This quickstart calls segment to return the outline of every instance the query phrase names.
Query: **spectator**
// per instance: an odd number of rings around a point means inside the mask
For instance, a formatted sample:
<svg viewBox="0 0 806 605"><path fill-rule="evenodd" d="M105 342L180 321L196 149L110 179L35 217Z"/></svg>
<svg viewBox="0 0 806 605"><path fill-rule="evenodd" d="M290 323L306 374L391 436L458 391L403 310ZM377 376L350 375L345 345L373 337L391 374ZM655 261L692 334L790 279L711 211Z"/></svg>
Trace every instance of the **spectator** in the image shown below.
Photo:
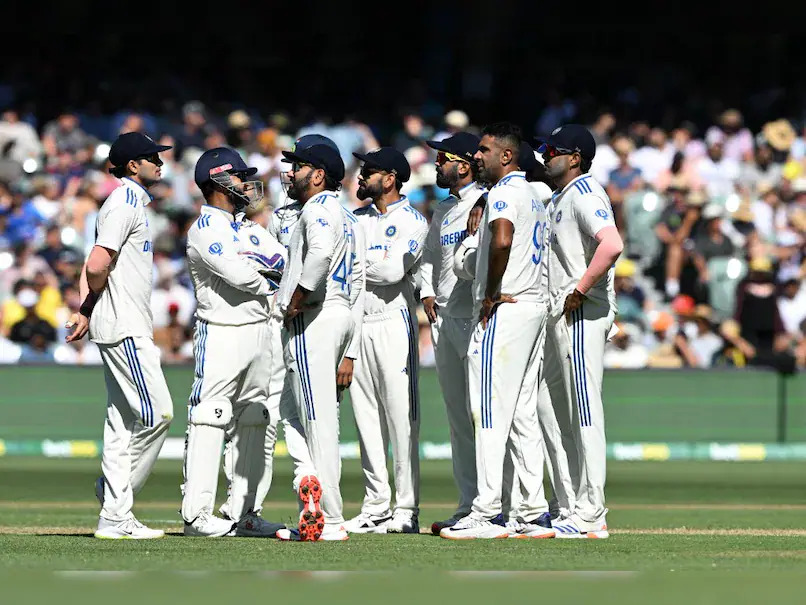
<svg viewBox="0 0 806 605"><path fill-rule="evenodd" d="M806 317L806 288L802 287L803 281L795 277L791 277L784 282L781 286L777 302L778 309L784 329L787 333L803 337L802 325Z"/></svg>
<svg viewBox="0 0 806 605"><path fill-rule="evenodd" d="M443 119L443 125L441 130L434 134L432 140L441 141L448 137L452 136L458 132L467 131L470 125L470 121L468 115L463 110L455 109L446 113Z"/></svg>
<svg viewBox="0 0 806 605"><path fill-rule="evenodd" d="M20 320L13 324L9 333L9 340L21 344L33 344L36 339L35 348L42 349L41 345L43 341L48 344L55 342L56 336L55 328L48 322L39 316L35 310L39 299L37 292L31 287L24 287L17 295L17 300L24 310L25 316Z"/></svg>
<svg viewBox="0 0 806 605"><path fill-rule="evenodd" d="M724 347L723 339L714 332L711 322L711 309L706 305L697 305L688 315L687 320L682 329L675 337L675 346L686 366L694 368L708 368L712 366L717 355Z"/></svg>
<svg viewBox="0 0 806 605"><path fill-rule="evenodd" d="M699 275L699 283L706 284L710 279L708 268L708 262L713 258L719 257L728 258L734 255L735 247L729 238L724 235L722 223L723 208L720 204L710 203L702 210L702 219L704 223L704 228L696 239L692 258Z"/></svg>
<svg viewBox="0 0 806 605"><path fill-rule="evenodd" d="M697 176L704 182L707 193L712 197L725 197L735 192L735 184L739 177L740 170L738 160L724 155L726 137L724 133L718 130L710 130L706 137L707 155L697 160L694 167Z"/></svg>
<svg viewBox="0 0 806 605"><path fill-rule="evenodd" d="M647 367L664 368L682 368L683 362L676 350L673 343L675 332L675 323L672 315L664 311L652 313L651 325L652 333L645 338L646 347L650 353L647 362Z"/></svg>
<svg viewBox="0 0 806 605"><path fill-rule="evenodd" d="M3 236L13 245L34 241L38 234L38 229L45 221L30 201L24 197L22 191L11 189L9 199L9 204L5 213L5 224Z"/></svg>
<svg viewBox="0 0 806 605"><path fill-rule="evenodd" d="M0 329L0 365L5 364L14 364L18 362L20 358L22 350L19 345L6 338L4 329ZM4 317L2 307L0 307L0 326L4 326Z"/></svg>
<svg viewBox="0 0 806 605"><path fill-rule="evenodd" d="M74 154L88 147L91 143L90 137L80 128L77 115L67 110L44 127L42 142L47 156L53 158L65 153Z"/></svg>
<svg viewBox="0 0 806 605"><path fill-rule="evenodd" d="M712 126L706 133L706 140L718 136L724 142L724 156L733 162L751 161L753 153L753 136L749 129L745 128L742 114L736 109L728 109L721 114L718 126Z"/></svg>
<svg viewBox="0 0 806 605"><path fill-rule="evenodd" d="M8 293L19 280L33 281L37 273L44 273L49 276L52 273L47 263L41 258L33 254L32 246L28 243L20 243L15 246L13 251L14 259L12 266L4 271L0 277L0 294Z"/></svg>
<svg viewBox="0 0 806 605"><path fill-rule="evenodd" d="M99 349L97 345L85 337L84 339L79 340L68 343L63 342L55 346L52 353L54 362L62 365L101 365L102 361Z"/></svg>
<svg viewBox="0 0 806 605"><path fill-rule="evenodd" d="M627 322L642 322L649 307L649 303L643 290L635 284L634 277L636 273L636 265L632 260L622 257L616 263L614 275L614 287L616 295L619 320Z"/></svg>
<svg viewBox="0 0 806 605"><path fill-rule="evenodd" d="M207 136L212 130L207 122L205 106L199 101L190 101L183 106L182 111L182 125L175 136L178 157L182 157L185 152L188 148L196 148L200 150L205 150L205 140Z"/></svg>
<svg viewBox="0 0 806 605"><path fill-rule="evenodd" d="M759 181L756 187L757 199L751 203L750 207L753 215L753 223L762 240L769 243L776 242L776 232L786 223L786 213L777 189L770 183L766 181Z"/></svg>
<svg viewBox="0 0 806 605"><path fill-rule="evenodd" d="M612 147L618 158L619 165L609 173L606 190L613 204L618 204L622 203L626 192L640 188L642 184L642 173L640 169L632 165L630 158L634 148L632 141L623 135L613 138Z"/></svg>
<svg viewBox="0 0 806 605"><path fill-rule="evenodd" d="M0 121L0 148L5 148L10 142L11 146L8 154L8 158L21 165L28 159L38 160L42 153L43 149L35 129L29 124L21 120L17 111L13 109L7 109L2 114L2 121Z"/></svg>
<svg viewBox="0 0 806 605"><path fill-rule="evenodd" d="M773 162L773 149L763 137L758 137L759 140L755 149L755 154L751 161L743 162L740 166L740 171L738 179L738 183L743 192L747 195L757 190L760 182L769 183L776 187L780 182L782 177L782 165Z"/></svg>
<svg viewBox="0 0 806 605"><path fill-rule="evenodd" d="M633 324L621 322L615 322L618 332L606 343L603 362L605 368L637 369L646 367L649 360L649 353L645 345L640 343L641 330Z"/></svg>
<svg viewBox="0 0 806 605"><path fill-rule="evenodd" d="M426 149L423 141L427 139L431 133L430 129L419 114L413 111L406 111L403 115L403 127L392 138L392 146L399 151L404 153L409 149L413 147L422 147Z"/></svg>
<svg viewBox="0 0 806 605"><path fill-rule="evenodd" d="M659 128L651 128L646 144L632 153L630 157L630 163L639 170L645 181L654 183L659 175L670 167L675 152L674 148L668 141L665 131Z"/></svg>

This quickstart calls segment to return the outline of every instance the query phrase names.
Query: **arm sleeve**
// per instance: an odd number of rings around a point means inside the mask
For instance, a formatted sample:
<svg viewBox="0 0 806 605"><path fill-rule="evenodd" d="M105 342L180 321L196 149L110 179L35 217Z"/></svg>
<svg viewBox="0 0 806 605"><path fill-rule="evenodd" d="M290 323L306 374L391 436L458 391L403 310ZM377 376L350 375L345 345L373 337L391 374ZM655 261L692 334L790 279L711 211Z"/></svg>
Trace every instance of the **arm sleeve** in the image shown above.
<svg viewBox="0 0 806 605"><path fill-rule="evenodd" d="M612 210L607 202L601 198L591 194L584 194L574 204L575 214L580 231L590 237L595 239L597 233L605 227L616 226L614 219Z"/></svg>
<svg viewBox="0 0 806 605"><path fill-rule="evenodd" d="M97 222L97 236L95 244L96 245L119 252L123 244L133 229L136 221L136 208L130 205L123 203L118 203L107 212L100 215Z"/></svg>
<svg viewBox="0 0 806 605"><path fill-rule="evenodd" d="M424 222L418 223L416 231L411 234L410 239L403 237L398 238L391 246L382 260L367 266L366 273L366 282L374 285L389 285L399 282L412 269L422 256L423 246L428 230L428 224Z"/></svg>
<svg viewBox="0 0 806 605"><path fill-rule="evenodd" d="M326 277L331 262L336 239L335 229L342 229L341 224L335 226L331 217L319 204L306 204L301 217L300 223L297 228L304 229L305 240L307 248L298 285L310 291L316 290Z"/></svg>
<svg viewBox="0 0 806 605"><path fill-rule="evenodd" d="M362 226L356 222L353 226L353 241L354 245L352 271L351 308L351 313L354 323L354 329L352 339L348 346L345 356L354 360L359 358L365 302L366 279L365 274L365 260L366 244Z"/></svg>
<svg viewBox="0 0 806 605"><path fill-rule="evenodd" d="M268 283L265 278L242 257L238 254L238 250L229 234L216 233L212 227L206 227L201 229L192 229L188 236L190 245L195 249L202 263L214 274L221 278L232 287L245 292L256 295L269 295L271 291Z"/></svg>
<svg viewBox="0 0 806 605"><path fill-rule="evenodd" d="M432 218L425 240L421 263L419 268L421 289L420 296L421 299L432 297L436 295L434 284L437 278L434 272L435 267L440 265L439 252L439 236L442 217L442 213L435 212Z"/></svg>

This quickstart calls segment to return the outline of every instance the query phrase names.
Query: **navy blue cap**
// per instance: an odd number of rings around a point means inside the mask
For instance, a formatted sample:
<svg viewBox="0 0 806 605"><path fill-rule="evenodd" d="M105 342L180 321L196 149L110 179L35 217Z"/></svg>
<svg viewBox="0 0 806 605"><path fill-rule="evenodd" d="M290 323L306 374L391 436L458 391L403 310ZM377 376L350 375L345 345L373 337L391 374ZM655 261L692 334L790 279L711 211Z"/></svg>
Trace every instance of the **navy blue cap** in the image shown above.
<svg viewBox="0 0 806 605"><path fill-rule="evenodd" d="M429 140L425 143L435 150L453 154L460 157L467 162L473 162L475 154L478 150L480 139L479 137L469 132L459 132L440 141Z"/></svg>
<svg viewBox="0 0 806 605"><path fill-rule="evenodd" d="M405 156L399 151L391 147L382 147L363 154L353 152L354 156L366 164L384 171L395 173L402 183L408 181L411 175L411 168Z"/></svg>
<svg viewBox="0 0 806 605"><path fill-rule="evenodd" d="M310 164L317 168L325 170L326 174L337 181L343 180L345 173L344 163L337 148L324 144L318 144L302 149L297 148L293 151L282 151L284 157L283 162L292 163L296 162Z"/></svg>
<svg viewBox="0 0 806 605"><path fill-rule="evenodd" d="M249 176L253 175L257 172L257 168L252 167L248 167L239 153L233 149L226 147L219 147L204 152L199 158L195 167L194 180L199 187L211 179L211 175L223 172L235 173L241 176Z"/></svg>
<svg viewBox="0 0 806 605"><path fill-rule="evenodd" d="M578 152L584 159L591 160L594 158L596 150L596 143L591 133L585 126L576 124L569 124L557 128L547 137L539 137L534 140L539 144L538 151L543 154L543 146L546 145L567 151Z"/></svg>
<svg viewBox="0 0 806 605"><path fill-rule="evenodd" d="M519 159L518 163L520 170L529 174L536 169L539 163L534 154L534 150L529 143L522 141L519 152Z"/></svg>
<svg viewBox="0 0 806 605"><path fill-rule="evenodd" d="M317 134L306 134L296 140L292 149L294 152L311 147L315 145L325 145L339 152L339 150L335 142L331 139L323 135Z"/></svg>
<svg viewBox="0 0 806 605"><path fill-rule="evenodd" d="M147 135L137 132L130 132L118 136L111 146L108 158L114 167L124 166L129 161L149 156L172 148L171 146L159 145Z"/></svg>

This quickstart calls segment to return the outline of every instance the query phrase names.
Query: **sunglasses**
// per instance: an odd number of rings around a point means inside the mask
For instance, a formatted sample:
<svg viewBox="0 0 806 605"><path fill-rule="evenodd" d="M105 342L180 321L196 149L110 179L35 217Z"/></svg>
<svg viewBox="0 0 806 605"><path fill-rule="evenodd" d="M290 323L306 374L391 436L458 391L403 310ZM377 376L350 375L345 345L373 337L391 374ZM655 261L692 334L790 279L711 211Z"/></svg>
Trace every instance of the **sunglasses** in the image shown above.
<svg viewBox="0 0 806 605"><path fill-rule="evenodd" d="M159 158L158 154L151 154L153 155L143 156L137 159L144 160L153 164L157 166L163 166L163 161Z"/></svg>
<svg viewBox="0 0 806 605"><path fill-rule="evenodd" d="M448 152L442 151L437 152L437 163L442 164L448 162L467 162L467 160L457 155Z"/></svg>
<svg viewBox="0 0 806 605"><path fill-rule="evenodd" d="M313 168L313 165L309 163L303 162L293 162L291 165L291 171L293 172L297 172L303 168L304 167L309 167Z"/></svg>
<svg viewBox="0 0 806 605"><path fill-rule="evenodd" d="M540 148L541 155L545 158L552 158L557 157L563 155L570 155L577 152L576 151L568 149L557 147L552 146L545 144Z"/></svg>
<svg viewBox="0 0 806 605"><path fill-rule="evenodd" d="M380 169L371 167L364 165L361 169L359 175L365 180L366 180L375 174L379 174L384 172L386 172Z"/></svg>

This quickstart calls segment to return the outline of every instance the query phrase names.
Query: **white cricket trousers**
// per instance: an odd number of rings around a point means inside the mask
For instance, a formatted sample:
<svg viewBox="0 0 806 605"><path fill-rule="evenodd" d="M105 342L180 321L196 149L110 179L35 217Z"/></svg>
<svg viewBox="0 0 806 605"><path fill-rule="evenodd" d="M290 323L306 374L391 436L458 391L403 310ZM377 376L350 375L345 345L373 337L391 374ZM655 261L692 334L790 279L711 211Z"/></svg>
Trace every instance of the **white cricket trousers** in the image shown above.
<svg viewBox="0 0 806 605"><path fill-rule="evenodd" d="M265 442L266 428L270 423L267 380L271 365L270 332L268 322L234 326L212 324L199 319L195 327L194 350L196 361L195 379L190 394L184 466L182 516L186 522L193 522L202 511L212 513L216 495L222 448L226 431L232 436L232 450L227 462L226 475L231 478L229 493L229 516L236 521L255 508L259 485L265 474Z"/></svg>
<svg viewBox="0 0 806 605"><path fill-rule="evenodd" d="M434 348L436 369L445 405L449 424L452 460L454 477L459 494L456 516L465 516L470 512L473 501L477 493L474 427L468 395L467 366L467 353L474 324L471 318L456 318L437 313L437 320L431 324L431 335Z"/></svg>
<svg viewBox="0 0 806 605"><path fill-rule="evenodd" d="M572 512L585 522L596 523L606 515L604 492L606 475L606 445L602 393L604 348L609 331L613 324L615 313L606 306L588 300L567 319L562 316L553 323L557 357L561 362L567 397L553 401L557 419L562 433L569 465L569 471L576 497Z"/></svg>
<svg viewBox="0 0 806 605"><path fill-rule="evenodd" d="M343 503L340 490L341 462L339 447L339 405L336 380L337 370L353 334L353 323L349 307L341 305L333 305L314 311L306 311L293 319L289 330L284 332L285 361L288 372L287 381L292 391L310 459L323 489L321 504L326 523L343 523Z"/></svg>
<svg viewBox="0 0 806 605"><path fill-rule="evenodd" d="M104 480L104 499L100 516L113 521L122 521L130 515L134 497L142 488L150 474L166 436L173 416L172 400L161 368L159 351L152 339L143 337L129 337L116 344L99 344L108 396L103 442L102 469Z"/></svg>
<svg viewBox="0 0 806 605"><path fill-rule="evenodd" d="M473 502L472 513L485 518L492 518L502 513L505 458L514 448L521 463L530 465L523 471L516 469L520 481L530 493L541 490L534 483L542 483L543 464L542 453L542 438L537 421L536 407L537 367L540 358L541 334L545 324L546 308L543 303L520 302L499 304L484 330L480 322L475 327L468 350L468 372L470 400L475 428L475 435L478 494ZM521 408L535 407L534 412ZM540 464L530 464L538 458Z"/></svg>
<svg viewBox="0 0 806 605"><path fill-rule="evenodd" d="M570 448L575 448L573 436L570 430L562 431L555 408L568 409L567 394L563 369L564 358L558 349L555 328L556 319L549 318L547 322L546 337L539 379L538 396L538 416L544 439L546 458L552 489L552 496L549 506L553 515L569 516L574 508L576 497L566 452Z"/></svg>
<svg viewBox="0 0 806 605"><path fill-rule="evenodd" d="M303 476L316 473L311 462L290 385L286 381L287 374L285 366L282 338L282 318L274 315L269 319L271 367L268 377L268 406L270 423L266 426L265 439L263 444L264 460L263 474L258 483L254 506L254 512L260 512L271 487L273 476L273 463L278 433L278 421L283 427L287 452L294 465L294 477L292 488L296 492ZM233 453L237 447L237 435L234 430L229 430L224 450L224 469L228 484L228 498L219 509L224 517L231 519L231 484L233 479L230 473Z"/></svg>
<svg viewBox="0 0 806 605"><path fill-rule="evenodd" d="M359 359L355 362L353 380L350 393L359 439L365 482L365 494L361 511L374 517L388 516L391 511L391 490L387 468L387 452L390 441L394 466L395 496L395 510L404 510L419 514L419 429L420 423L418 381L418 327L410 310L404 308L364 317Z"/></svg>

